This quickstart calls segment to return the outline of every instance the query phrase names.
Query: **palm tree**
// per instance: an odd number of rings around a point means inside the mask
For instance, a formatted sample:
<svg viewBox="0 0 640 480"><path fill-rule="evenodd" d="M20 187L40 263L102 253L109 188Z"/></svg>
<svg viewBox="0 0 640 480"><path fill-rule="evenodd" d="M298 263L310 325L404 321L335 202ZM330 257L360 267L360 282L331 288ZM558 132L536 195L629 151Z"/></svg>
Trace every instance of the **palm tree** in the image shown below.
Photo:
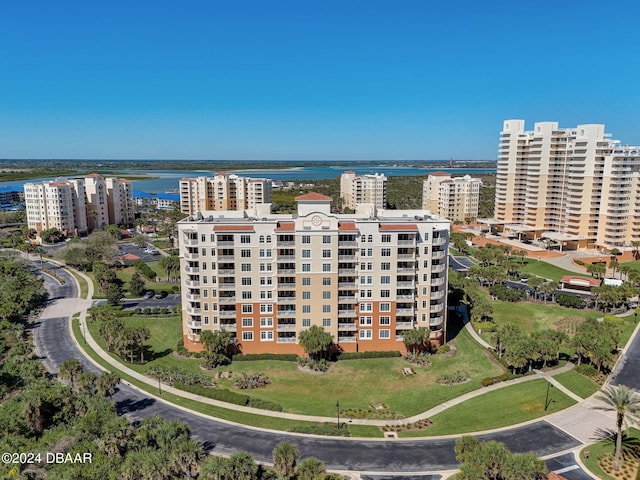
<svg viewBox="0 0 640 480"><path fill-rule="evenodd" d="M296 461L300 453L298 449L294 444L287 442L281 442L274 448L273 452L274 469L279 476L288 479L292 478L295 472Z"/></svg>
<svg viewBox="0 0 640 480"><path fill-rule="evenodd" d="M619 467L622 447L622 427L626 420L629 423L637 423L640 419L640 396L637 391L624 385L606 387L600 395L595 397L606 405L592 407L595 409L616 412L616 441L614 463L614 470L618 471Z"/></svg>
<svg viewBox="0 0 640 480"><path fill-rule="evenodd" d="M634 249L633 252L634 256L634 260L638 260L640 251L640 241L636 240L635 241L631 241L631 245L632 245Z"/></svg>
<svg viewBox="0 0 640 480"><path fill-rule="evenodd" d="M75 388L77 379L83 371L83 367L79 360L75 359L65 360L60 366L59 371L59 378L66 379L70 380L72 388Z"/></svg>

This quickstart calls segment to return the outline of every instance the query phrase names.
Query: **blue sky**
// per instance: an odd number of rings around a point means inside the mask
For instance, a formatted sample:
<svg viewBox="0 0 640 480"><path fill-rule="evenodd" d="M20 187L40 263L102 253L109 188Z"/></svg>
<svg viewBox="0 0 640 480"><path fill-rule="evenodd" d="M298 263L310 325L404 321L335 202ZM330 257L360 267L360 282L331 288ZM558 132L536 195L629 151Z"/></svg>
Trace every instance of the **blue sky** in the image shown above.
<svg viewBox="0 0 640 480"><path fill-rule="evenodd" d="M640 43L637 24L640 11L637 1L600 2L591 0L554 2L478 1L438 2L428 0L360 1L127 1L0 1L0 158L225 159L495 159L499 134L504 118L523 118L530 129L535 121L558 121L563 128L583 123L604 123L615 138L630 144L640 144Z"/></svg>

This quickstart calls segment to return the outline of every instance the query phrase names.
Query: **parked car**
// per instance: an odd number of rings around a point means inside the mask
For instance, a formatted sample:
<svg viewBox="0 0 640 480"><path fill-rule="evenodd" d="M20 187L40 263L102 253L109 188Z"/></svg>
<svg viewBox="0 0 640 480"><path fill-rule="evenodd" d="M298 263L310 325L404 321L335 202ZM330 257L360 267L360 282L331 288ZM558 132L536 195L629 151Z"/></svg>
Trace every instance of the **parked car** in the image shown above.
<svg viewBox="0 0 640 480"><path fill-rule="evenodd" d="M154 296L154 292L152 291L146 291L143 298L146 299L150 299Z"/></svg>
<svg viewBox="0 0 640 480"><path fill-rule="evenodd" d="M160 290L155 296L156 299L162 299L167 297L168 293L166 291Z"/></svg>

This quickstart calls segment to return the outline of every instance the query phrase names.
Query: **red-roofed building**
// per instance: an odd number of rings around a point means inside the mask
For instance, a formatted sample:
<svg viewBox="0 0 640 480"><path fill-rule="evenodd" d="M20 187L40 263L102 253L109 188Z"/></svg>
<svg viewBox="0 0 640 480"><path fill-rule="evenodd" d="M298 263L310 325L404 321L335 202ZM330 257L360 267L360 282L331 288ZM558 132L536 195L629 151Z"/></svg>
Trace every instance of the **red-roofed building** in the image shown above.
<svg viewBox="0 0 640 480"><path fill-rule="evenodd" d="M563 289L567 289L578 290L587 292L591 292L592 288L597 287L601 285L602 281L599 279L588 277L574 276L566 275L561 278L561 285Z"/></svg>

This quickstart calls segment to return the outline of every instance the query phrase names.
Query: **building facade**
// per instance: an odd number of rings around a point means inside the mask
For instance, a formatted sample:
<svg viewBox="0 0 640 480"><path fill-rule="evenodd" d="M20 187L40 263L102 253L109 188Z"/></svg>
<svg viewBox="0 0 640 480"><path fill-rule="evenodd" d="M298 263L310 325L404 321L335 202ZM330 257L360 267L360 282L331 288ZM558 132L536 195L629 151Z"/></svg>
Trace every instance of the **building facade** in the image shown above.
<svg viewBox="0 0 640 480"><path fill-rule="evenodd" d="M121 224L128 225L133 223L134 215L133 199L129 180L105 178L97 174L90 174L83 178L73 179L59 178L53 181L35 182L25 183L24 187L28 226L38 232L52 228L57 228L69 236L82 235L95 228L101 228L110 224Z"/></svg>
<svg viewBox="0 0 640 480"><path fill-rule="evenodd" d="M243 177L222 172L210 177L184 178L180 180L180 210L187 215L193 215L198 212L211 211L223 211L252 209L257 205L270 204L272 200L272 182L268 179Z"/></svg>
<svg viewBox="0 0 640 480"><path fill-rule="evenodd" d="M533 239L544 237L559 243L560 248L578 249L599 248L619 248L631 245L632 241L640 241L640 197L639 192L640 146L623 146L606 133L604 125L598 124L579 125L573 128L560 129L557 122L535 122L533 131L525 131L524 120L506 120L500 135L499 155L496 180L495 221L499 228L518 236Z"/></svg>
<svg viewBox="0 0 640 480"><path fill-rule="evenodd" d="M370 174L357 176L353 171L346 171L341 176L340 189L340 193L343 203L343 208L349 208L354 212L359 204L373 204L376 208L381 209L386 208L386 187L387 179L384 174Z"/></svg>
<svg viewBox="0 0 640 480"><path fill-rule="evenodd" d="M336 344L344 351L404 351L403 332L419 327L430 328L432 344L439 345L446 339L447 250L450 223L442 218L432 217L426 211L380 210L371 205L361 206L355 214L330 214L330 197L312 193L297 197L298 214L268 214L268 207L245 212L197 214L178 222L181 267L183 334L186 348L193 351L201 350L200 334L205 330L233 332L243 353L304 353L298 342L300 332L316 324L332 335Z"/></svg>
<svg viewBox="0 0 640 480"><path fill-rule="evenodd" d="M463 221L477 218L478 214L480 191L482 184L481 180L468 175L452 178L450 174L443 172L433 172L423 183L423 199L422 208L451 221Z"/></svg>

